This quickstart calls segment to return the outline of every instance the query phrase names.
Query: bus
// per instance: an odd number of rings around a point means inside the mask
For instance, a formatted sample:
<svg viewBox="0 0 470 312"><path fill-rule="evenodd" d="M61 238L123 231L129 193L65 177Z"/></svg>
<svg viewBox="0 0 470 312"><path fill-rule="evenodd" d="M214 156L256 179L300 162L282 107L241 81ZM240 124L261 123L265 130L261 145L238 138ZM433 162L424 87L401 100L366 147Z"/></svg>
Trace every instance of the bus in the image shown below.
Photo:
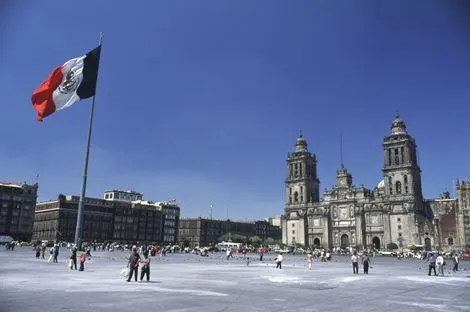
<svg viewBox="0 0 470 312"><path fill-rule="evenodd" d="M221 243L217 244L217 248L220 250L225 251L228 249L236 248L240 248L241 244L241 243L228 242L222 241Z"/></svg>

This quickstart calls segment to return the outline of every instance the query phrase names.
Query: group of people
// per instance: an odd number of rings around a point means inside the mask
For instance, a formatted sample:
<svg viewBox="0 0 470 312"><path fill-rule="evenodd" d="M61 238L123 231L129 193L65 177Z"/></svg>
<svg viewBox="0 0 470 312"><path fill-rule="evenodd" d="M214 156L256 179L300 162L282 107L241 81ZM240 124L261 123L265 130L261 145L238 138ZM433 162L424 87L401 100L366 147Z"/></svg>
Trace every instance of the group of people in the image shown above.
<svg viewBox="0 0 470 312"><path fill-rule="evenodd" d="M149 254L150 250L146 248L140 248L143 255L143 260L138 252L137 248L134 244L128 263L128 266L126 274L127 278L126 282L130 282L133 276L136 282L138 281L138 271L140 264L142 264L140 278L141 283L145 275L147 283L150 279L150 265L151 259L150 261Z"/></svg>
<svg viewBox="0 0 470 312"><path fill-rule="evenodd" d="M359 274L359 259L360 259L363 266L363 270L364 274L368 274L370 266L371 261L369 256L367 252L364 252L361 257L358 255L356 251L354 251L352 257L351 255L351 260L353 268L353 274Z"/></svg>
<svg viewBox="0 0 470 312"><path fill-rule="evenodd" d="M438 252L437 255L432 252L427 255L426 261L429 262L429 266L428 275L431 276L431 272L433 272L435 277L436 276L444 276L444 266L447 264L442 254ZM452 255L453 263L453 272L457 272L458 270L459 258L457 254ZM436 270L436 266L437 268L437 273Z"/></svg>

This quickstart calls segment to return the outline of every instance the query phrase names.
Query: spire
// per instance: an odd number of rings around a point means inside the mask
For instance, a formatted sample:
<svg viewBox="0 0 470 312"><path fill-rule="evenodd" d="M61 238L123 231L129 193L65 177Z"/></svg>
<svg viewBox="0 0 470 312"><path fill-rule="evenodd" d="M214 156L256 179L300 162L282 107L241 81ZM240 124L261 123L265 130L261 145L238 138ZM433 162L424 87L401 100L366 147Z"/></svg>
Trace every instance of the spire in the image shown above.
<svg viewBox="0 0 470 312"><path fill-rule="evenodd" d="M342 134L340 134L340 153L341 169L345 168L344 167L343 156L343 151L342 138Z"/></svg>

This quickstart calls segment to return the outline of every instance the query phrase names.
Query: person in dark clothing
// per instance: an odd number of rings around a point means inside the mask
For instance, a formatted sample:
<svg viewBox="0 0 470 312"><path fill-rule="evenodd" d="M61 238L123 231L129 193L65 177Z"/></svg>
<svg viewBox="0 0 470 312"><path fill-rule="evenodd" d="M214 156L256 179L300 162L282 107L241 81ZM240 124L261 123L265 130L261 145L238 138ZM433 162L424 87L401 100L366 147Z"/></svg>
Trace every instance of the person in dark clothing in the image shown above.
<svg viewBox="0 0 470 312"><path fill-rule="evenodd" d="M370 259L367 253L364 253L363 257L362 255L362 261L364 274L368 274L370 263Z"/></svg>
<svg viewBox="0 0 470 312"><path fill-rule="evenodd" d="M72 271L73 267L76 271L77 269L77 249L78 248L74 247L73 246L70 258L71 262L70 270L71 269Z"/></svg>
<svg viewBox="0 0 470 312"><path fill-rule="evenodd" d="M38 244L38 247L37 245L35 249L36 251L36 258L39 259L41 252L41 248Z"/></svg>
<svg viewBox="0 0 470 312"><path fill-rule="evenodd" d="M140 259L140 255L137 253L137 249L134 245L133 250L131 256L130 256L128 265L129 269L129 273L127 281L128 283L131 280L133 275L134 275L136 283L138 279L138 268Z"/></svg>
<svg viewBox="0 0 470 312"><path fill-rule="evenodd" d="M427 262L429 262L429 270L428 275L431 276L431 271L433 270L435 276L437 276L436 269L436 258L434 254L432 253L430 253L427 259Z"/></svg>
<svg viewBox="0 0 470 312"><path fill-rule="evenodd" d="M53 258L53 262L56 263L58 262L59 249L59 245L57 244L55 244L54 247Z"/></svg>
<svg viewBox="0 0 470 312"><path fill-rule="evenodd" d="M149 281L150 277L150 260L148 257L148 253L144 253L144 259L140 262L144 264L143 265L141 269L140 281L142 282L144 275L146 276L146 280Z"/></svg>

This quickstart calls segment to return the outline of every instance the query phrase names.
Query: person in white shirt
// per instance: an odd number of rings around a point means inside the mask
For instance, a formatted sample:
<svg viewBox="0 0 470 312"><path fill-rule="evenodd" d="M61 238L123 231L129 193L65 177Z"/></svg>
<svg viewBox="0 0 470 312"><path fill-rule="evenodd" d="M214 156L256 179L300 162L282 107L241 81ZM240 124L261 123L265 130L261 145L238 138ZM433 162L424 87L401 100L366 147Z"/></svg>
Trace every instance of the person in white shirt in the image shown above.
<svg viewBox="0 0 470 312"><path fill-rule="evenodd" d="M277 265L276 268L282 269L282 264L283 258L282 254L279 254L275 260Z"/></svg>
<svg viewBox="0 0 470 312"><path fill-rule="evenodd" d="M312 268L312 265L314 258L312 251L309 251L307 255L308 269L309 270L313 269Z"/></svg>
<svg viewBox="0 0 470 312"><path fill-rule="evenodd" d="M353 274L358 274L358 259L357 254L358 253L354 252L351 258L353 269Z"/></svg>
<svg viewBox="0 0 470 312"><path fill-rule="evenodd" d="M439 253L436 259L436 263L438 274L444 276L444 261L445 263L443 256Z"/></svg>

